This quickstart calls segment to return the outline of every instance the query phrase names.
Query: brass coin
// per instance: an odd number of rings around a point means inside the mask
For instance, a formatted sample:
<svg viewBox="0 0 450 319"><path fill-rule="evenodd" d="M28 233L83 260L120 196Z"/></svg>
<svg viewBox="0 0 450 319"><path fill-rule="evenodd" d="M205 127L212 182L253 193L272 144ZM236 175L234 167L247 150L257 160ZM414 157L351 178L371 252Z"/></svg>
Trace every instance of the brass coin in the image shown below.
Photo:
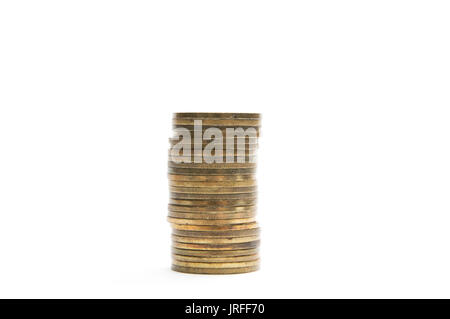
<svg viewBox="0 0 450 319"><path fill-rule="evenodd" d="M179 175L175 174L169 174L168 176L170 181L178 181L201 182L224 182L247 181L256 181L255 176L250 174L242 175L221 175L223 176L217 175L214 176L210 175L195 175L195 176L183 174Z"/></svg>
<svg viewBox="0 0 450 319"><path fill-rule="evenodd" d="M169 161L168 166L173 168L188 169L221 169L225 170L232 169L243 169L256 168L256 163L201 163L176 163Z"/></svg>
<svg viewBox="0 0 450 319"><path fill-rule="evenodd" d="M212 225L202 225L182 224L178 224L172 223L171 226L174 229L180 230L199 231L221 231L242 230L246 230L251 229L258 228L258 226L256 222L250 222L246 223L236 224Z"/></svg>
<svg viewBox="0 0 450 319"><path fill-rule="evenodd" d="M247 149L252 148L257 148L258 144L258 137L245 136L244 140L236 138L218 137L209 139L204 137L199 141L196 141L192 135L190 138L180 135L178 136L169 138L169 142L170 146L178 145L183 146L188 149L195 150L196 148L195 146L201 143L202 150L208 145L212 142L214 142L215 146L220 149L221 148L224 152L227 148L227 141L233 142L233 147L228 146L235 149L238 148L243 148Z"/></svg>
<svg viewBox="0 0 450 319"><path fill-rule="evenodd" d="M244 249L255 248L259 247L259 240L255 241L242 243L226 244L198 244L188 243L172 242L173 247L184 249L203 250L235 250Z"/></svg>
<svg viewBox="0 0 450 319"><path fill-rule="evenodd" d="M170 211L168 216L170 217L177 218L190 219L213 220L226 220L233 219L248 218L253 217L257 214L254 212L232 213L192 213L174 212Z"/></svg>
<svg viewBox="0 0 450 319"><path fill-rule="evenodd" d="M200 250L184 249L180 249L172 246L172 253L178 255L188 256L207 257L227 257L246 256L258 254L258 248L243 249L233 250Z"/></svg>
<svg viewBox="0 0 450 319"><path fill-rule="evenodd" d="M184 267L176 265L172 265L172 270L179 272L185 273L196 274L235 274L253 272L258 270L259 269L259 265L255 266L239 268L217 268L219 269L211 268L196 268Z"/></svg>
<svg viewBox="0 0 450 319"><path fill-rule="evenodd" d="M183 181L169 180L170 186L185 187L207 187L205 188L214 187L245 187L256 186L256 180L234 181L215 181L211 182L199 181L195 182Z"/></svg>
<svg viewBox="0 0 450 319"><path fill-rule="evenodd" d="M170 199L169 202L170 204L184 206L207 207L215 209L215 208L223 206L227 208L230 207L230 208L238 206L252 206L257 204L257 198L253 198L249 199L215 200L198 200L194 199L190 200L178 199Z"/></svg>
<svg viewBox="0 0 450 319"><path fill-rule="evenodd" d="M255 192L251 193L225 194L197 194L179 193L171 192L170 197L170 198L177 199L202 199L213 200L234 199L256 199L257 193Z"/></svg>
<svg viewBox="0 0 450 319"><path fill-rule="evenodd" d="M260 119L217 119L211 118L213 119L201 119L202 126L216 126L220 127L223 126L234 127L249 126L251 127L256 126L260 126ZM187 125L191 126L197 124L194 122L199 120L198 119L180 118L173 118L173 125Z"/></svg>
<svg viewBox="0 0 450 319"><path fill-rule="evenodd" d="M255 228L253 229L236 230L220 231L196 231L182 230L174 229L173 228L172 233L179 236L196 237L231 237L229 236L238 237L243 237L248 236L257 235L261 232L259 228Z"/></svg>
<svg viewBox="0 0 450 319"><path fill-rule="evenodd" d="M173 114L173 118L176 119L181 119L185 118L194 119L204 119L208 118L227 119L241 119L239 118L248 119L260 119L261 115L258 113L219 113L195 112L178 112Z"/></svg>
<svg viewBox="0 0 450 319"><path fill-rule="evenodd" d="M233 157L229 160L227 160L226 156L221 157L222 161L220 162L214 162L214 164L219 164L234 163L256 163L257 159L256 155L251 155L253 156L235 156ZM169 162L176 164L191 164L198 160L193 156L187 157L189 156L170 156L169 154ZM200 162L196 164L208 165L206 164L213 164L207 157L200 156ZM216 161L217 157L212 160Z"/></svg>
<svg viewBox="0 0 450 319"><path fill-rule="evenodd" d="M195 144L194 142L200 143L200 141L203 145L207 145L213 141L217 143L223 144L225 148L227 140L229 141L234 139L235 146L242 143L235 143L239 140L245 142L245 144L258 144L259 137L247 135L241 136L233 136L227 137L226 135L221 137L220 136L214 137L216 136L209 137L203 136L199 139L195 139L195 137L191 135L192 136L183 136L183 134L179 134L174 137L169 137L169 143L172 145L181 144L179 143L191 145L193 148ZM174 133L183 133L179 131ZM180 127L183 128L185 127Z"/></svg>
<svg viewBox="0 0 450 319"><path fill-rule="evenodd" d="M248 168L226 169L205 169L185 168L181 168L169 167L168 170L169 174L183 175L247 175L256 173L256 168Z"/></svg>
<svg viewBox="0 0 450 319"><path fill-rule="evenodd" d="M254 186L246 187L187 187L171 186L170 189L171 192L179 193L194 194L234 194L253 193L258 189Z"/></svg>
<svg viewBox="0 0 450 319"><path fill-rule="evenodd" d="M206 131L212 135L213 135L213 138L227 138L228 136L231 138L244 138L248 137L252 138L259 137L260 125L220 125L204 124L196 126L195 126L193 122L186 124L179 124L173 123L172 128L175 137L182 135L186 135L186 132L189 132L191 138L203 139ZM198 135L195 135L194 132L197 132ZM231 129L230 133L226 132ZM189 136L186 136L187 139Z"/></svg>
<svg viewBox="0 0 450 319"><path fill-rule="evenodd" d="M185 225L213 225L220 226L218 225L238 224L242 224L246 223L255 222L255 217L246 218L232 219L211 219L207 220L203 219L191 219L179 218L175 218L168 216L168 221L174 224Z"/></svg>
<svg viewBox="0 0 450 319"><path fill-rule="evenodd" d="M175 265L184 267L201 268L235 268L248 267L255 266L259 264L259 259L251 261L231 262L217 262L213 263L207 262L192 262L180 261L176 259L173 259L172 264Z"/></svg>
<svg viewBox="0 0 450 319"><path fill-rule="evenodd" d="M186 262L203 262L214 263L241 262L258 260L259 258L259 254L249 255L245 256L223 257L212 257L190 256L186 256L173 254L172 257L173 260L181 261Z"/></svg>
<svg viewBox="0 0 450 319"><path fill-rule="evenodd" d="M172 240L175 242L181 243L204 244L230 244L245 243L259 240L259 235L254 236L240 237L228 237L224 238L212 237L188 237L182 236L172 235Z"/></svg>
<svg viewBox="0 0 450 319"><path fill-rule="evenodd" d="M178 212L182 212L186 213L190 212L197 213L226 213L233 214L231 213L250 212L255 212L256 210L256 206L247 206L225 207L221 206L217 207L211 207L207 206L199 207L184 206L172 205L169 204L169 211Z"/></svg>

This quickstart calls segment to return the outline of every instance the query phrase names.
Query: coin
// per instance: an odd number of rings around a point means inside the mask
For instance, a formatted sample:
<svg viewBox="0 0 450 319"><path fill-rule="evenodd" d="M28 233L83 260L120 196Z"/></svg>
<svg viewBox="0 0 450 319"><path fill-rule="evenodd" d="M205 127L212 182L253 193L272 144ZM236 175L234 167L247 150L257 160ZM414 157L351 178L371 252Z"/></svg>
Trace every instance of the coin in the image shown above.
<svg viewBox="0 0 450 319"><path fill-rule="evenodd" d="M187 206L171 205L169 203L169 211L178 212L183 212L206 213L228 213L251 212L255 212L257 207L253 206L242 206L228 207L220 206L215 208L210 206L196 207Z"/></svg>
<svg viewBox="0 0 450 319"><path fill-rule="evenodd" d="M199 138L211 139L212 138L228 138L238 137L242 138L249 137L253 138L258 135L260 129L260 125L248 125L252 123L249 122L236 125L232 125L225 123L221 123L217 125L209 123L204 122L196 124L191 120L185 124L173 123L172 128L175 136L186 135L186 132L190 132L191 137L197 136ZM202 132L202 134L193 135L193 132ZM204 137L205 133L208 136Z"/></svg>
<svg viewBox="0 0 450 319"><path fill-rule="evenodd" d="M246 273L256 271L259 269L259 265L255 266L239 268L217 268L219 269L211 268L200 268L184 267L176 265L172 265L172 270L179 272L195 274L231 274Z"/></svg>
<svg viewBox="0 0 450 319"><path fill-rule="evenodd" d="M172 223L172 225L171 225L173 229L181 230L198 231L221 231L242 230L246 230L251 229L258 228L257 223L255 222L248 222L246 223L237 224L207 225L200 225L184 224L180 224Z"/></svg>
<svg viewBox="0 0 450 319"><path fill-rule="evenodd" d="M218 207L224 206L224 207L249 206L256 205L257 201L255 197L250 199L242 199L220 200L202 200L194 199L190 200L180 199L169 199L169 203L175 205L186 206L205 207L209 207L214 209Z"/></svg>
<svg viewBox="0 0 450 319"><path fill-rule="evenodd" d="M256 180L233 181L213 182L204 182L206 181L194 182L184 181L170 180L170 186L187 187L239 187L243 187L256 186Z"/></svg>
<svg viewBox="0 0 450 319"><path fill-rule="evenodd" d="M259 240L255 241L242 243L226 244L196 244L188 243L172 242L172 245L177 248L187 249L200 250L235 250L244 249L255 248L259 246Z"/></svg>
<svg viewBox="0 0 450 319"><path fill-rule="evenodd" d="M176 145L187 150L191 148L191 154L195 150L199 150L203 151L208 145L216 149L220 149L224 152L228 149L229 151L239 149L250 150L256 150L258 147L258 137L248 137L244 139L244 141L238 139L226 138L203 139L199 141L197 141L192 138L184 138L181 136L169 138L169 149ZM227 145L227 141L233 142L229 145ZM214 144L211 143L214 142Z"/></svg>
<svg viewBox="0 0 450 319"><path fill-rule="evenodd" d="M250 174L242 175L199 175L173 174L169 174L169 180L180 181L188 181L195 182L201 181L208 182L221 182L228 181L226 182L237 181L250 181L248 180L256 181L255 176Z"/></svg>
<svg viewBox="0 0 450 319"><path fill-rule="evenodd" d="M259 264L259 259L254 260L250 261L230 262L192 262L182 261L175 259L173 259L171 264L184 267L201 268L238 268L256 266Z"/></svg>
<svg viewBox="0 0 450 319"><path fill-rule="evenodd" d="M234 175L238 174L239 175L252 174L256 173L256 169L254 168L249 168L227 169L205 169L185 168L181 168L169 167L167 171L171 174L190 175Z"/></svg>
<svg viewBox="0 0 450 319"><path fill-rule="evenodd" d="M168 216L168 221L174 224L185 225L216 225L241 224L255 222L255 218L253 217L248 218L228 219L209 219L211 220L197 219L176 218Z"/></svg>
<svg viewBox="0 0 450 319"><path fill-rule="evenodd" d="M247 218L254 217L256 212L229 213L192 213L174 212L170 211L169 213L169 217L177 218L190 219L214 220L233 219Z"/></svg>
<svg viewBox="0 0 450 319"><path fill-rule="evenodd" d="M173 241L181 243L204 244L226 244L245 243L260 240L258 235L253 236L239 237L227 237L223 238L213 237L189 237L173 235L172 236Z"/></svg>
<svg viewBox="0 0 450 319"><path fill-rule="evenodd" d="M201 119L202 126L227 126L231 127L252 126L260 126L260 119L216 119L212 118L210 119ZM195 119L183 118L173 118L173 125L196 125L195 121L199 121Z"/></svg>
<svg viewBox="0 0 450 319"><path fill-rule="evenodd" d="M220 257L212 257L190 256L186 256L173 254L172 257L173 260L188 262L206 262L210 263L237 262L251 261L258 260L259 258L259 254L256 254L244 256Z"/></svg>
<svg viewBox="0 0 450 319"><path fill-rule="evenodd" d="M205 156L201 155L197 158L194 156L173 156L169 155L169 161L173 163L183 163L189 164L187 163L193 164L191 163L200 164L209 164L213 163L216 164L239 163L256 163L257 156L253 155L247 156L248 155L240 156L232 156L229 159L225 154L224 156L206 155Z"/></svg>
<svg viewBox="0 0 450 319"><path fill-rule="evenodd" d="M259 113L214 113L198 112L194 113L190 112L179 112L173 114L173 118L176 119L186 118L197 119L211 118L224 119L241 119L239 118L248 119L260 119L261 117Z"/></svg>
<svg viewBox="0 0 450 319"><path fill-rule="evenodd" d="M209 188L201 187L186 187L174 186L170 186L170 191L175 193L198 194L234 194L253 193L257 190L255 186L245 187L207 187Z"/></svg>
<svg viewBox="0 0 450 319"><path fill-rule="evenodd" d="M216 231L195 231L183 230L173 229L172 232L174 235L192 237L227 237L231 236L236 237L242 237L254 235L258 235L260 232L259 228L255 228L253 229L234 230Z"/></svg>
<svg viewBox="0 0 450 319"><path fill-rule="evenodd" d="M252 199L256 198L256 192L251 193L225 194L197 194L179 193L171 192L170 197L174 199L207 199L212 200L233 199Z"/></svg>
<svg viewBox="0 0 450 319"><path fill-rule="evenodd" d="M259 253L259 249L257 248L242 249L230 250L202 250L186 249L178 248L171 246L172 254L187 256L206 257L226 257L243 256L254 255Z"/></svg>
<svg viewBox="0 0 450 319"><path fill-rule="evenodd" d="M224 170L233 169L247 169L254 168L256 167L256 163L175 163L171 161L168 162L169 167L183 169L220 169Z"/></svg>

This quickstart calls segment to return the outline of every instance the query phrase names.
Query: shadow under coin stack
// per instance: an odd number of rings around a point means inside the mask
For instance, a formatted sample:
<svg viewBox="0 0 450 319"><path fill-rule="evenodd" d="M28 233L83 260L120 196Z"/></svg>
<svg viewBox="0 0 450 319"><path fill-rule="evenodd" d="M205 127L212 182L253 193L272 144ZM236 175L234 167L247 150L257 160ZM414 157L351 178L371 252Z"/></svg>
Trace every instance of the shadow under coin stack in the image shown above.
<svg viewBox="0 0 450 319"><path fill-rule="evenodd" d="M170 196L168 221L172 224L172 269L180 272L202 274L232 274L256 271L259 267L259 228L255 220L257 196L255 175L256 167L256 151L259 135L260 115L253 113L175 113L173 117L174 136L170 139L169 164L169 174ZM236 137L239 133L230 138L229 130L246 133L246 137ZM209 155L214 155L215 161L211 162ZM212 140L215 147L211 153ZM234 145L230 146L230 140Z"/></svg>

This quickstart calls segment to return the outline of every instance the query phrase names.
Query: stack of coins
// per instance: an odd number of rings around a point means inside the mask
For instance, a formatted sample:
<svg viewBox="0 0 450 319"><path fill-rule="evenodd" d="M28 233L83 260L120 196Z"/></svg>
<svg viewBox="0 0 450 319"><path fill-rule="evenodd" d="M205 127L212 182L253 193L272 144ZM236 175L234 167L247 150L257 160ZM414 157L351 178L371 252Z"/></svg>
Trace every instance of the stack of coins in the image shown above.
<svg viewBox="0 0 450 319"><path fill-rule="evenodd" d="M257 195L255 174L256 166L256 155L260 126L260 115L253 113L175 113L173 117L174 136L170 138L169 163L169 174L170 196L168 220L172 226L172 269L179 272L203 274L230 274L256 271L259 267L259 228L255 219Z"/></svg>

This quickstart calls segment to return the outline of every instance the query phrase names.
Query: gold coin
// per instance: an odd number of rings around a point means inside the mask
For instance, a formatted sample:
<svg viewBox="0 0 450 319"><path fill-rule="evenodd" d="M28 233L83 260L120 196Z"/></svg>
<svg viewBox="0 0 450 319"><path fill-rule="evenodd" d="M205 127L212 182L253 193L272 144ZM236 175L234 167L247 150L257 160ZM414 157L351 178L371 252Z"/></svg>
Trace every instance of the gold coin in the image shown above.
<svg viewBox="0 0 450 319"><path fill-rule="evenodd" d="M175 242L181 243L204 244L226 244L245 243L259 240L259 235L254 236L240 237L228 237L224 238L212 237L188 237L182 236L172 235L172 240Z"/></svg>
<svg viewBox="0 0 450 319"><path fill-rule="evenodd" d="M234 181L215 181L211 182L199 181L195 182L183 181L169 180L170 186L185 187L203 187L207 188L212 187L245 187L256 186L256 180Z"/></svg>
<svg viewBox="0 0 450 319"><path fill-rule="evenodd" d="M260 119L261 115L258 113L220 113L194 112L178 112L173 114L173 118L176 119L181 119L185 118L192 119L204 119L208 118L227 119L241 119L239 118L248 119Z"/></svg>
<svg viewBox="0 0 450 319"><path fill-rule="evenodd" d="M256 126L260 126L260 119L201 119L202 126L227 126L231 127L236 126L240 127L243 126L247 126L251 127ZM198 119L180 118L173 118L173 125L187 125L191 126L197 124L194 122L199 120Z"/></svg>
<svg viewBox="0 0 450 319"><path fill-rule="evenodd" d="M221 157L221 163L217 162L213 163L208 163L209 159L207 161L207 157L201 156L200 154L200 162L196 164L208 165L211 164L217 164L236 163L240 163L245 164L256 163L257 159L256 155L248 156L235 156L230 159L232 160L227 160L226 156ZM193 156L173 156L169 155L169 162L171 162L175 164L185 164L194 163L197 159ZM217 157L212 160L216 161Z"/></svg>
<svg viewBox="0 0 450 319"><path fill-rule="evenodd" d="M248 267L255 266L259 264L259 259L250 261L232 262L213 262L215 263L207 262L190 262L182 261L175 259L173 259L172 264L175 265L184 267L199 268L235 268Z"/></svg>
<svg viewBox="0 0 450 319"><path fill-rule="evenodd" d="M260 233L260 228L255 228L253 229L234 230L216 231L196 231L184 230L172 229L172 233L179 236L196 237L228 237L232 236L233 237L242 237L256 235Z"/></svg>
<svg viewBox="0 0 450 319"><path fill-rule="evenodd" d="M227 141L234 142L228 146L230 149L243 148L257 148L258 144L258 137L254 137L248 136L244 137L244 140L236 138L236 137L231 138L223 137L222 138L218 137L209 139L204 137L200 140L196 140L191 136L190 138L179 135L178 137L169 137L169 144L172 146L177 145L184 146L187 148L191 147L191 150L195 150L196 146L201 144L202 151L207 145L217 145L215 147L223 150L227 150ZM209 143L214 142L214 144Z"/></svg>
<svg viewBox="0 0 450 319"><path fill-rule="evenodd" d="M219 269L211 268L196 268L184 267L176 265L172 265L172 270L179 272L185 273L198 274L235 274L253 272L258 270L259 269L259 265L255 266L239 268L217 268Z"/></svg>
<svg viewBox="0 0 450 319"><path fill-rule="evenodd" d="M223 231L240 230L244 230L258 228L258 226L256 222L247 222L249 223L234 224L212 225L202 225L182 224L178 224L172 223L171 226L174 229L180 230L199 231Z"/></svg>
<svg viewBox="0 0 450 319"><path fill-rule="evenodd" d="M183 225L213 225L220 226L218 225L238 224L242 224L246 223L255 222L255 217L246 218L232 219L212 219L208 220L200 219L191 219L179 218L175 218L168 216L170 217L167 217L169 222L174 224Z"/></svg>
<svg viewBox="0 0 450 319"><path fill-rule="evenodd" d="M220 175L218 176L225 175L251 175L256 173L256 168L248 168L226 169L205 169L185 168L181 168L169 167L168 170L169 174L183 175Z"/></svg>
<svg viewBox="0 0 450 319"><path fill-rule="evenodd" d="M183 174L179 175L175 174L169 174L168 176L170 181L178 181L201 182L228 182L251 181L256 181L255 176L250 174L242 175L221 175L223 176L217 175L214 176L210 175L193 175L195 176Z"/></svg>
<svg viewBox="0 0 450 319"><path fill-rule="evenodd" d="M230 213L192 213L174 212L170 211L168 216L170 217L177 218L190 219L213 220L226 220L233 219L248 218L256 216L255 212Z"/></svg>
<svg viewBox="0 0 450 319"><path fill-rule="evenodd" d="M171 186L170 189L171 192L179 193L194 194L234 194L253 193L257 190L255 186L245 187L207 187L209 188L203 187L185 187Z"/></svg>
<svg viewBox="0 0 450 319"><path fill-rule="evenodd" d="M213 135L214 135L218 138L227 138L229 134L231 138L245 138L247 137L254 138L259 135L260 125L222 125L204 124L196 126L193 122L186 124L182 124L172 123L172 128L175 136L186 134L188 130L192 139L196 136L193 132L198 132L198 138L202 140L206 130ZM230 133L226 132L230 129L232 130Z"/></svg>
<svg viewBox="0 0 450 319"><path fill-rule="evenodd" d="M225 194L197 194L179 193L171 192L170 197L170 198L177 199L200 199L213 200L234 199L256 199L257 193L255 192L251 193Z"/></svg>
<svg viewBox="0 0 450 319"><path fill-rule="evenodd" d="M259 258L259 254L250 255L244 256L222 257L212 257L190 256L186 256L173 254L172 257L173 260L181 261L186 262L200 262L217 263L226 262L224 263L231 262L241 262L258 260Z"/></svg>
<svg viewBox="0 0 450 319"><path fill-rule="evenodd" d="M214 257L227 257L246 256L258 254L258 248L243 249L233 250L200 250L184 249L180 249L172 246L172 253L178 255L188 256L207 257L211 258Z"/></svg>
<svg viewBox="0 0 450 319"><path fill-rule="evenodd" d="M251 198L253 199L221 200L198 200L194 199L190 200L178 199L169 199L169 203L174 205L187 206L203 207L207 207L215 209L215 208L223 206L231 209L237 206L252 206L257 204L257 198Z"/></svg>
<svg viewBox="0 0 450 319"><path fill-rule="evenodd" d="M259 247L259 240L255 241L242 243L226 244L198 244L188 243L172 242L173 247L184 249L203 250L235 250L244 249L255 248Z"/></svg>
<svg viewBox="0 0 450 319"><path fill-rule="evenodd" d="M169 167L183 169L221 169L225 170L232 169L243 169L256 168L256 163L209 163L211 164L205 163L176 163L169 161L168 164Z"/></svg>
<svg viewBox="0 0 450 319"><path fill-rule="evenodd" d="M169 203L169 211L178 212L182 212L189 213L187 212L200 213L228 213L251 212L255 212L256 210L256 206L247 206L225 207L221 206L217 207L208 207L210 206L196 207L187 206L171 205Z"/></svg>

